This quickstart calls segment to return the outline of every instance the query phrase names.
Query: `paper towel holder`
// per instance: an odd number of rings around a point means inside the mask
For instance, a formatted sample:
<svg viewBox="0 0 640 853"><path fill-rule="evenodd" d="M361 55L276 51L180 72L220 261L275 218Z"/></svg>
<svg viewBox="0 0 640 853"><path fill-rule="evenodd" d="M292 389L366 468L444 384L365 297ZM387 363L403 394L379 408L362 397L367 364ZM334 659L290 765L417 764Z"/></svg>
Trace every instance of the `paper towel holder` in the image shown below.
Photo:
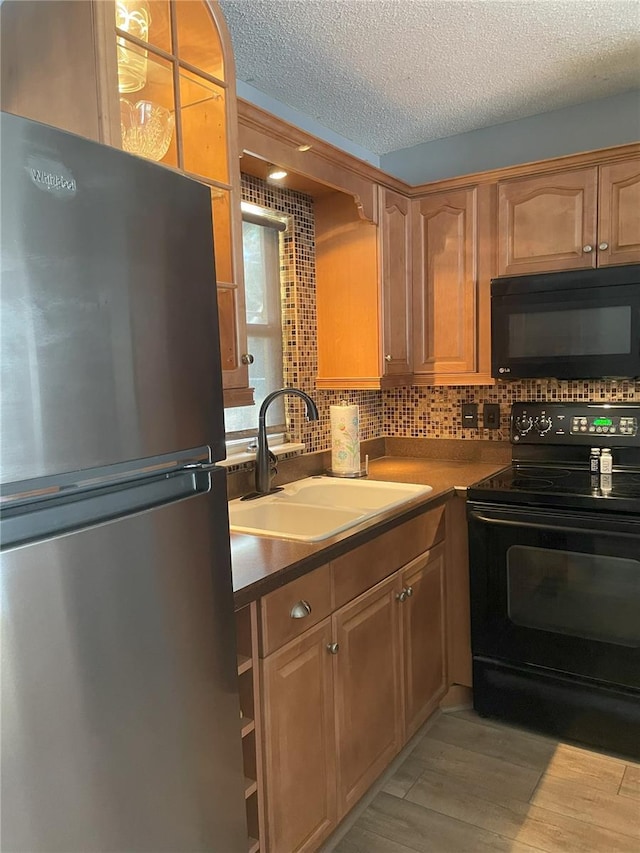
<svg viewBox="0 0 640 853"><path fill-rule="evenodd" d="M364 465L356 472L338 472L331 469L326 469L326 475L328 476L342 478L362 478L368 476L368 467L369 459L368 454L365 457Z"/></svg>

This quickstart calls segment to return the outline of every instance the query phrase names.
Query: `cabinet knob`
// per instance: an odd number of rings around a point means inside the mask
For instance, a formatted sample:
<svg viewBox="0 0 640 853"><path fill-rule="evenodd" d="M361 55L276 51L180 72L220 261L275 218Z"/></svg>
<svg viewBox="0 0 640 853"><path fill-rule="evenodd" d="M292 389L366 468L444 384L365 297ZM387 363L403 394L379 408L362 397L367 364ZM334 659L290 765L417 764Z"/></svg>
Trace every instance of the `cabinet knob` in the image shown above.
<svg viewBox="0 0 640 853"><path fill-rule="evenodd" d="M291 618L296 619L306 618L305 617L311 614L312 609L310 604L305 600L301 600L292 606L290 613Z"/></svg>
<svg viewBox="0 0 640 853"><path fill-rule="evenodd" d="M413 588L410 586L406 588L406 595L407 597L411 597L413 594Z"/></svg>
<svg viewBox="0 0 640 853"><path fill-rule="evenodd" d="M603 242L599 244L598 248L603 251L609 248L609 244L607 242Z"/></svg>
<svg viewBox="0 0 640 853"><path fill-rule="evenodd" d="M386 354L384 357L385 361L388 363L392 361L392 355L390 354Z"/></svg>
<svg viewBox="0 0 640 853"><path fill-rule="evenodd" d="M254 363L254 356L250 353L244 353L241 357L241 361L243 365L250 365Z"/></svg>
<svg viewBox="0 0 640 853"><path fill-rule="evenodd" d="M327 644L327 649L330 654L334 655L338 653L339 649L339 644L336 642L332 643Z"/></svg>
<svg viewBox="0 0 640 853"><path fill-rule="evenodd" d="M396 600L401 603L402 603L406 600L407 594L407 592L404 588L400 593L396 595Z"/></svg>
<svg viewBox="0 0 640 853"><path fill-rule="evenodd" d="M583 246L583 252L585 253L589 253L593 251L593 246L589 244Z"/></svg>

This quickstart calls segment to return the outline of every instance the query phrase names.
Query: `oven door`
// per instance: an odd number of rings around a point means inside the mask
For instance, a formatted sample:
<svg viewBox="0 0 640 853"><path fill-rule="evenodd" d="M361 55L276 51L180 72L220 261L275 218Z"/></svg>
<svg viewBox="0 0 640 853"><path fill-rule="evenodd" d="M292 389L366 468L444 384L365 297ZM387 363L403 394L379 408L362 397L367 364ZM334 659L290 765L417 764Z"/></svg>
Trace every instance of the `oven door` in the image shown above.
<svg viewBox="0 0 640 853"><path fill-rule="evenodd" d="M631 688L640 688L640 517L625 518L598 513L529 509L476 503L468 505L473 655L518 664L526 664Z"/></svg>
<svg viewBox="0 0 640 853"><path fill-rule="evenodd" d="M571 378L634 377L640 374L640 287L637 283L617 286L590 287L583 290L561 288L529 292L521 286L518 292L492 296L491 318L492 332L492 376L505 379L546 377Z"/></svg>

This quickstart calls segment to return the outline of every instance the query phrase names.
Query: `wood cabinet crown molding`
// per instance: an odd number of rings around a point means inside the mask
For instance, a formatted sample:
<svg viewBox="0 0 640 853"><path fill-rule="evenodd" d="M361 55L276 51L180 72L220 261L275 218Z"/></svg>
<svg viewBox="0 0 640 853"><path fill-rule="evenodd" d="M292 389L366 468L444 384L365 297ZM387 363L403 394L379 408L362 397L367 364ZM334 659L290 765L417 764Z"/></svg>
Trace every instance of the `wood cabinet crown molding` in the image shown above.
<svg viewBox="0 0 640 853"><path fill-rule="evenodd" d="M334 189L348 192L355 197L361 218L377 223L376 197L371 191L376 184L382 184L406 194L408 187L403 181L396 179L373 166L258 107L238 98L239 149L262 159L266 159L291 170L315 179ZM299 147L309 145L310 150L300 151Z"/></svg>
<svg viewBox="0 0 640 853"><path fill-rule="evenodd" d="M640 141L602 149L597 149L473 173L412 185L377 168L253 104L238 98L238 118L240 129L240 147L242 151L242 128L247 128L267 135L290 149L292 153L299 154L298 145L312 145L313 158L324 161L331 166L339 164L342 169L356 177L368 180L410 197L495 182L521 176L577 169L592 165L622 161L640 154ZM306 165L299 157L296 161L299 171ZM305 152L306 162L312 161L311 152ZM341 190L347 187L334 187Z"/></svg>
<svg viewBox="0 0 640 853"><path fill-rule="evenodd" d="M571 170L623 161L640 155L640 141L628 144L601 149L597 149L538 161L532 161L520 164L449 178L408 187L408 194L413 197L429 193L493 183L520 177L529 177L557 172L567 172Z"/></svg>

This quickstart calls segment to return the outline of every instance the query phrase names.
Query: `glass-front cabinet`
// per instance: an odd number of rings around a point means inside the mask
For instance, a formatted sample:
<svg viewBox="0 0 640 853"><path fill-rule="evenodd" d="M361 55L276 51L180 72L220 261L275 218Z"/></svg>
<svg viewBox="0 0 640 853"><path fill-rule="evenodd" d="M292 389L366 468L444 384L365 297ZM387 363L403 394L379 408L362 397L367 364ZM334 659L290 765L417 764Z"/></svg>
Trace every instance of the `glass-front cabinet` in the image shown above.
<svg viewBox="0 0 640 853"><path fill-rule="evenodd" d="M230 39L217 4L194 0L114 0L114 18L122 147L131 152L179 169L210 186L213 214L222 360L226 401L231 404L250 403L247 370L242 355L246 349L244 292L242 271L239 166L236 138L235 82Z"/></svg>
<svg viewBox="0 0 640 853"><path fill-rule="evenodd" d="M231 40L220 9L215 0L84 0L72 3L61 0L6 0L0 5L1 67L1 108L112 145L186 173L210 186L214 224L215 252L225 404L242 406L252 402L247 366L243 361L246 345L235 74Z"/></svg>

